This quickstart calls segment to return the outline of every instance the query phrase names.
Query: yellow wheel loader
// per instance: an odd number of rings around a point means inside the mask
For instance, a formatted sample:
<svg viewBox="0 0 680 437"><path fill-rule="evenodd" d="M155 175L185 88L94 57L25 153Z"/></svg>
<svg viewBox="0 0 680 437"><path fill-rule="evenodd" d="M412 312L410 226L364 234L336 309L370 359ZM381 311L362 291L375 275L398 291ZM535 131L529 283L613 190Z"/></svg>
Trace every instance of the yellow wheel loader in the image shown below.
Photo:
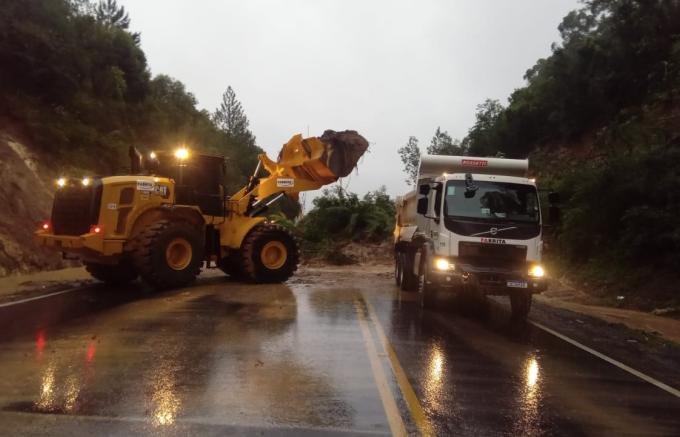
<svg viewBox="0 0 680 437"><path fill-rule="evenodd" d="M299 246L293 235L285 227L266 221L267 208L283 196L297 197L299 192L317 189L349 174L368 147L368 142L354 131L326 131L322 136L303 139L301 135L295 135L283 147L276 162L260 154L257 168L244 187L232 196L225 196L223 185L225 158L192 153L184 148L171 152L154 151L144 156L133 147L130 151L132 174L97 178L59 178L51 216L35 234L41 245L63 252L66 258L80 258L94 278L110 283L121 284L140 278L159 289L183 286L193 281L203 267L218 267L230 275L256 282L282 282L296 271L299 261Z"/></svg>

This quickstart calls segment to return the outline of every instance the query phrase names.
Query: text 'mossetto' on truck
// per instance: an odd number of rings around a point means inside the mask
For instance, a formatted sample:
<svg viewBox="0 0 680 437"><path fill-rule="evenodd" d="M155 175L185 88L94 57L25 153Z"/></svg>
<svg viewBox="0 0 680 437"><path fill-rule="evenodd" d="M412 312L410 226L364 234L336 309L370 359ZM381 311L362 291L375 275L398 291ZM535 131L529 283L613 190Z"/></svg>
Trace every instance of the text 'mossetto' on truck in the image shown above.
<svg viewBox="0 0 680 437"><path fill-rule="evenodd" d="M510 296L513 317L525 319L530 309L533 294L547 289L546 272L541 262L543 249L543 222L535 180L528 178L528 160L458 156L421 155L415 190L397 198L397 209L395 231L395 280L402 290L420 292L423 305L433 306L437 295L445 293L463 293ZM555 223L559 218L558 193L550 193L548 197L551 205L549 222Z"/></svg>

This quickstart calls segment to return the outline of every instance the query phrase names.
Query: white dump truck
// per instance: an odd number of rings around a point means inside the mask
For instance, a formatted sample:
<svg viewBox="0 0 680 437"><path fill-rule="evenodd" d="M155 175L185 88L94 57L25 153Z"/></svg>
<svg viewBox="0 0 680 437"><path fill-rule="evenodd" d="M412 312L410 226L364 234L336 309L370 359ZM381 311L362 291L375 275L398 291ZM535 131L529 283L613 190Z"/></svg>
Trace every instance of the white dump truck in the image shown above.
<svg viewBox="0 0 680 437"><path fill-rule="evenodd" d="M546 273L541 263L543 246L541 210L535 180L528 178L528 160L458 156L423 155L420 160L416 189L397 199L395 236L395 280L403 290L420 291L423 305L432 306L437 295L446 292L509 296L513 317L526 318L531 306L532 295L547 289ZM550 193L550 203L557 202L557 193ZM560 213L555 207L551 207L551 215Z"/></svg>

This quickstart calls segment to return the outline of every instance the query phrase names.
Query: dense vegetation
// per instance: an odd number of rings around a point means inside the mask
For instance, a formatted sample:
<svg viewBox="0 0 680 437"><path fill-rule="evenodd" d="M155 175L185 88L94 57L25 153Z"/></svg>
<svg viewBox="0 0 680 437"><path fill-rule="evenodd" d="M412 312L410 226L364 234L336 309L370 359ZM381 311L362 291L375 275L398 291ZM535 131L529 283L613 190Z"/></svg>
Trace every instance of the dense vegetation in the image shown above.
<svg viewBox="0 0 680 437"><path fill-rule="evenodd" d="M564 214L559 236L559 254L562 261L597 279L630 289L660 276L670 291L675 287L668 277L675 275L680 264L680 228L677 216L680 204L680 0L587 0L581 9L569 13L558 27L563 41L553 45L551 56L540 60L524 75L528 85L513 92L506 106L495 100L488 100L478 106L474 125L460 144L463 153L475 156L531 157L533 172L538 173L541 187L557 189L562 193ZM410 175L409 156L413 154L414 138L400 152Z"/></svg>
<svg viewBox="0 0 680 437"><path fill-rule="evenodd" d="M229 159L228 184L232 189L242 184L254 166L256 154L260 151L248 126L248 121L232 89L228 88L220 108L213 114L198 109L196 99L182 83L165 75L151 77L144 53L140 46L141 35L129 31L130 18L124 9L111 0L94 3L87 0L5 0L0 11L0 129L8 131L40 150L63 170L86 169L104 174L119 171L126 166L128 145L134 145L143 150L173 148L181 144L206 152L226 155Z"/></svg>
<svg viewBox="0 0 680 437"><path fill-rule="evenodd" d="M313 202L314 207L297 225L297 229L303 239L303 248L315 255L319 255L328 261L341 264L354 261L350 257L342 252L341 247L352 241L367 243L379 243L385 241L391 234L394 227L395 207L384 187L368 193L361 198L357 194L345 191L340 185L336 185L329 189L323 190L322 196L315 198Z"/></svg>

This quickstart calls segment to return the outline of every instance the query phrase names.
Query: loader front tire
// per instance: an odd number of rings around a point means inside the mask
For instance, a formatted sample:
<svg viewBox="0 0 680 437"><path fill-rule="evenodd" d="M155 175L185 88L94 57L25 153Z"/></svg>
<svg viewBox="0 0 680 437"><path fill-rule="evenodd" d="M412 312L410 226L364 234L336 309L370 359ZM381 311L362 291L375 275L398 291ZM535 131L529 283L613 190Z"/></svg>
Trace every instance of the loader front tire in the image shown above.
<svg viewBox="0 0 680 437"><path fill-rule="evenodd" d="M299 246L294 236L285 227L275 224L259 225L251 231L244 240L241 247L241 265L243 269L242 273L245 279L260 283L277 283L285 281L292 276L297 269L300 257Z"/></svg>
<svg viewBox="0 0 680 437"><path fill-rule="evenodd" d="M133 254L134 266L139 272L143 280L157 289L166 289L184 286L192 282L200 272L201 265L203 258L203 242L200 232L187 222L173 222L166 220L161 220L150 225L137 236L135 248Z"/></svg>
<svg viewBox="0 0 680 437"><path fill-rule="evenodd" d="M113 265L87 262L83 262L87 271L93 278L111 285L124 285L135 280L138 276L137 272L131 264L127 260L122 260L117 264Z"/></svg>

